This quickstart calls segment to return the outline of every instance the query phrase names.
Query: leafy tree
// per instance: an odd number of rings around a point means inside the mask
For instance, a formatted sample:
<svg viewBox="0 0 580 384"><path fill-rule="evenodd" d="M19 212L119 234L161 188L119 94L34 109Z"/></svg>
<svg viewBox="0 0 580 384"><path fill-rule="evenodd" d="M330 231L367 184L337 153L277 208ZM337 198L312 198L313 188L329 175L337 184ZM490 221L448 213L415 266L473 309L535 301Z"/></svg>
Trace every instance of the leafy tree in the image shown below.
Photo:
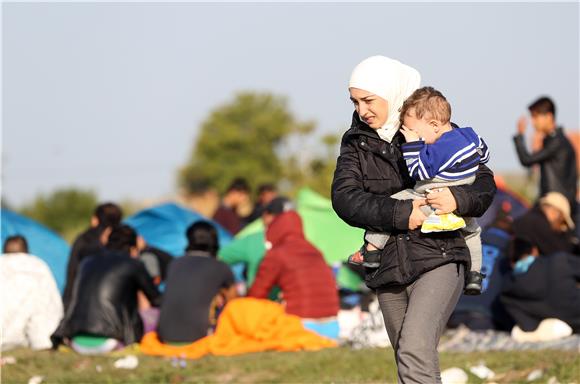
<svg viewBox="0 0 580 384"><path fill-rule="evenodd" d="M220 191L224 191L232 180L237 177L245 177L253 188L262 183L282 180L287 172L285 162L280 153L280 149L287 140L298 135L304 135L313 131L315 123L298 121L288 109L286 98L266 93L241 92L231 102L217 107L201 125L200 134L189 161L179 172L179 183L186 190L198 180L206 180Z"/></svg>
<svg viewBox="0 0 580 384"><path fill-rule="evenodd" d="M71 240L76 234L89 225L90 219L97 204L97 195L92 191L73 188L68 188L64 189L60 189L46 195L41 194L30 203L21 208L20 212L24 215L33 219L47 226L60 234L68 240Z"/></svg>
<svg viewBox="0 0 580 384"><path fill-rule="evenodd" d="M301 162L298 156L294 155L286 162L286 179L291 185L290 191L294 192L301 188L306 186L311 188L318 193L326 197L330 197L330 190L333 176L336 164L337 153L339 148L338 145L340 139L340 135L325 135L320 139L325 149L325 153L316 156L308 160Z"/></svg>

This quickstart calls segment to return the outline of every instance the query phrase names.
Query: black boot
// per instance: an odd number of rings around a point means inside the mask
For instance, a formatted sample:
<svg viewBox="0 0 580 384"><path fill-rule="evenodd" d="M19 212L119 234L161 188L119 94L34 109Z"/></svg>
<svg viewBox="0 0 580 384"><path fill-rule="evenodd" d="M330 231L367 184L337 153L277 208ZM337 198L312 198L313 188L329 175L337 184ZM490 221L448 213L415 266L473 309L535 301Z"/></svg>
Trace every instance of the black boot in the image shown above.
<svg viewBox="0 0 580 384"><path fill-rule="evenodd" d="M374 269L379 267L380 265L382 250L378 249L376 250L367 250L365 244L364 250L360 252L362 252L363 260L364 260L362 265L367 268L372 268Z"/></svg>
<svg viewBox="0 0 580 384"><path fill-rule="evenodd" d="M468 273L466 285L464 289L464 294L469 295L480 295L482 292L482 282L485 275L475 271L471 271Z"/></svg>
<svg viewBox="0 0 580 384"><path fill-rule="evenodd" d="M357 265L361 265L366 268L370 268L374 269L379 267L381 258L382 250L376 249L378 250L366 250L367 244L366 242L361 248L361 249L354 254L348 257L348 261L350 264ZM354 261L355 257L354 257L358 252L362 257L362 263Z"/></svg>

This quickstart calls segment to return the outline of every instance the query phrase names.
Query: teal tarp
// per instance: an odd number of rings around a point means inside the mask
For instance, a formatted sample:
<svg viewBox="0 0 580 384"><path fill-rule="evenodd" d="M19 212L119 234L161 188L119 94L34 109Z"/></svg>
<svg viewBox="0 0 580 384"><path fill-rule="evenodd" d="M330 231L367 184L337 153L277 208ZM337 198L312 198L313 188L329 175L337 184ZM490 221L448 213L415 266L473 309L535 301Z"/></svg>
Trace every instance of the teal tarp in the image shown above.
<svg viewBox="0 0 580 384"><path fill-rule="evenodd" d="M215 222L189 209L177 204L171 203L166 203L143 210L133 215L125 220L126 223L134 228L145 240L150 245L158 248L178 257L184 254L187 243L186 234L187 228L193 223L199 221L208 221L215 225L218 231L220 246L224 246L231 241L232 237L228 232Z"/></svg>
<svg viewBox="0 0 580 384"><path fill-rule="evenodd" d="M53 231L35 221L6 209L0 209L1 221L1 240L3 245L7 237L15 235L21 235L25 237L29 246L29 253L38 257L47 263L55 278L58 288L62 293L66 280L66 268L69 256L70 248L66 241Z"/></svg>

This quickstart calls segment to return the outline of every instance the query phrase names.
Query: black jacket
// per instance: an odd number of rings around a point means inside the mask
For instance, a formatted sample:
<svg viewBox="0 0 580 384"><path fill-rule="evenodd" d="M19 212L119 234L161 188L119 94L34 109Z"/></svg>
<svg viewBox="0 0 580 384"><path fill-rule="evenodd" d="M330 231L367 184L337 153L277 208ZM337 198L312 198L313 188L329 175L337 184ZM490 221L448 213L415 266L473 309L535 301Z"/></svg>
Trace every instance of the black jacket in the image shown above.
<svg viewBox="0 0 580 384"><path fill-rule="evenodd" d="M580 289L578 285L580 281L580 257L565 253L558 253L548 256L541 256L537 258L525 273L515 275L511 274L505 277L502 286L501 300L506 310L524 331L532 331L537 328L540 321L547 318L557 318L569 324L575 333L580 333Z"/></svg>
<svg viewBox="0 0 580 384"><path fill-rule="evenodd" d="M578 240L574 235L573 231L569 230L565 232L558 232L553 229L540 207L537 205L521 216L514 220L512 227L513 229L514 237L525 239L538 247L540 254L544 255L548 255L559 252L574 253L580 254Z"/></svg>
<svg viewBox="0 0 580 384"><path fill-rule="evenodd" d="M562 128L558 128L551 134L546 136L543 140L543 145L542 149L531 154L527 151L523 135L519 134L513 137L518 155L521 165L528 167L538 163L540 166L540 197L549 192L560 192L568 199L571 205L572 212L575 212L576 208L577 174L575 152L570 142L565 136Z"/></svg>
<svg viewBox="0 0 580 384"><path fill-rule="evenodd" d="M140 261L131 258L125 254L112 251L106 251L97 256L87 257L80 266L74 285L70 304L61 323L51 338L55 346L61 343L63 338L70 338L78 334L88 334L105 337L114 338L121 341L126 345L140 341L143 334L143 325L138 312L137 301L137 292L141 289L154 306L160 306L160 295L144 266Z"/></svg>
<svg viewBox="0 0 580 384"><path fill-rule="evenodd" d="M95 255L101 252L103 248L100 239L103 229L99 227L92 227L79 235L75 240L72 247L67 266L67 278L63 296L63 302L65 313L69 306L71 299L74 282L77 274L79 266L85 257Z"/></svg>
<svg viewBox="0 0 580 384"><path fill-rule="evenodd" d="M408 231L408 220L412 210L412 202L408 200L395 200L388 196L407 188L412 188L415 182L410 177L399 147L405 140L400 132L395 135L391 143L381 140L376 132L361 121L354 112L352 125L342 138L341 147L332 185L332 202L334 210L345 222L353 226L377 232L387 232L392 235L383 250L380 267L367 273L365 279L368 286L373 289L384 286L409 284L424 272L450 262L463 262L469 267L469 253L461 232L457 231L435 234L423 234L418 230ZM460 186L450 188L459 206L455 213L461 216L477 217L482 215L491 203L496 190L492 172L482 164L477 174L476 181L471 186Z"/></svg>

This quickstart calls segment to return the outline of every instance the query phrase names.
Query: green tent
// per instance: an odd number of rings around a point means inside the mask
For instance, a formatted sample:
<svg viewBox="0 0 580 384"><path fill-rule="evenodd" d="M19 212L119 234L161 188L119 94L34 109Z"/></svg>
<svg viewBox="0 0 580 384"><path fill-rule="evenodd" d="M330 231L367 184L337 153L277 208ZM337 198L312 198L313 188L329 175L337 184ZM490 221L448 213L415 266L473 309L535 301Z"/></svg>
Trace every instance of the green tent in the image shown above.
<svg viewBox="0 0 580 384"><path fill-rule="evenodd" d="M361 283L360 278L348 269L342 266L342 262L346 260L348 256L362 245L363 239L363 229L354 228L343 222L335 213L329 200L309 189L305 188L298 193L296 203L298 212L302 219L306 238L320 250L328 264L339 269L337 279L339 286L347 289L358 290ZM228 263L230 256L232 262L242 259L239 254L244 249L248 249L247 244L242 245L238 240L252 235L253 241L262 241L264 229L261 220L257 220L244 228L229 245L220 252L220 257ZM259 247L263 250L260 260L266 251L262 243ZM256 271L250 271L249 275L254 276ZM247 259L255 259L255 254ZM260 232L262 236L254 236ZM238 257L232 257L237 253Z"/></svg>
<svg viewBox="0 0 580 384"><path fill-rule="evenodd" d="M332 265L345 261L347 257L362 245L363 241L363 230L358 228L353 228L340 219L333 210L330 200L325 198L309 189L302 189L297 196L297 209L303 221L304 229L307 239L315 245L323 254L327 262Z"/></svg>

